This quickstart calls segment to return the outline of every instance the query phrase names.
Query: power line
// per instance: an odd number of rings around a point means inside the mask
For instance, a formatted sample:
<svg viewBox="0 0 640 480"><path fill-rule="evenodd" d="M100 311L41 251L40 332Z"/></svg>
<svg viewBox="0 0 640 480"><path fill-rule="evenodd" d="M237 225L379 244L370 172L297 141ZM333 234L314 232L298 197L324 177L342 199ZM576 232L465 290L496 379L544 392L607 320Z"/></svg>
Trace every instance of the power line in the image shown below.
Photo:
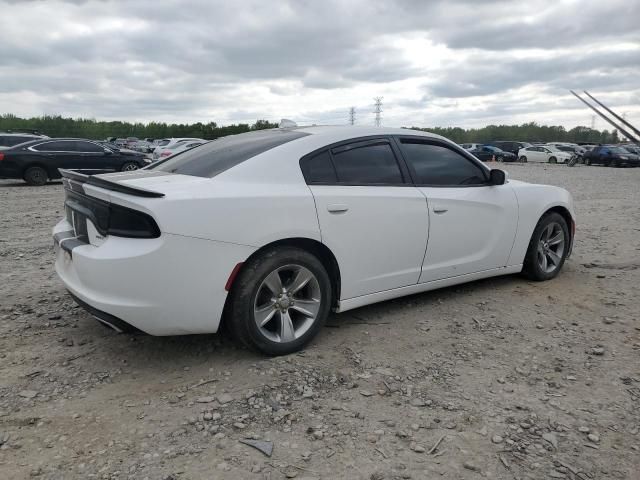
<svg viewBox="0 0 640 480"><path fill-rule="evenodd" d="M382 109L382 101L383 97L374 97L374 101L375 125L378 127L382 126L381 125L381 114L383 110Z"/></svg>
<svg viewBox="0 0 640 480"><path fill-rule="evenodd" d="M355 124L356 116L356 111L355 107L351 106L349 110L349 121L350 125L354 125Z"/></svg>

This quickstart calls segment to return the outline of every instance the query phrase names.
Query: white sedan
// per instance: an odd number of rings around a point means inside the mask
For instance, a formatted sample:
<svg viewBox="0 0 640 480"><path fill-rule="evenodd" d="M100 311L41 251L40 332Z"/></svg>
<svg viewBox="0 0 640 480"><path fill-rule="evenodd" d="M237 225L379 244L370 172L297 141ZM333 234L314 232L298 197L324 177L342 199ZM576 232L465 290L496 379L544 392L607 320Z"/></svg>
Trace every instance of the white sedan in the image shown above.
<svg viewBox="0 0 640 480"><path fill-rule="evenodd" d="M189 149L194 148L201 145L207 141L205 140L198 140L196 141L185 141L173 144L167 147L159 147L154 150L153 157L154 161L161 160L172 156Z"/></svg>
<svg viewBox="0 0 640 480"><path fill-rule="evenodd" d="M549 145L537 145L523 148L518 151L518 160L522 162L562 163L566 163L571 158L572 153L561 150L555 146Z"/></svg>
<svg viewBox="0 0 640 480"><path fill-rule="evenodd" d="M331 311L342 312L376 302L484 278L522 272L533 280L548 280L557 276L572 248L575 224L571 195L562 188L507 180L503 170L492 170L457 145L438 135L403 129L319 126L256 131L222 138L135 172L87 176L71 171L63 171L66 217L55 226L56 272L76 301L104 323L122 332L133 327L153 335L190 334L216 332L223 321L238 340L271 356L299 350L317 334Z"/></svg>

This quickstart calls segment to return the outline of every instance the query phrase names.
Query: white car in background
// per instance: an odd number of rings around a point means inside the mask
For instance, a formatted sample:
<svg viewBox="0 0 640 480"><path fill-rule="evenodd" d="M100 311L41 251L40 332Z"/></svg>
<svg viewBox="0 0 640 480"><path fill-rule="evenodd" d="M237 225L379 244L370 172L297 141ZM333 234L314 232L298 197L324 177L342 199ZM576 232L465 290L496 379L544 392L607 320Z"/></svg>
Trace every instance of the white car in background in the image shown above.
<svg viewBox="0 0 640 480"><path fill-rule="evenodd" d="M197 141L187 141L176 143L168 147L161 147L154 151L153 160L155 161L164 159L172 156L176 154L184 151L201 145L207 141L205 140L199 140Z"/></svg>
<svg viewBox="0 0 640 480"><path fill-rule="evenodd" d="M521 162L531 162L554 163L566 163L571 157L573 153L569 152L563 151L556 147L551 145L537 145L523 148L518 151L518 160Z"/></svg>
<svg viewBox="0 0 640 480"><path fill-rule="evenodd" d="M89 176L63 169L66 216L53 228L57 273L76 301L100 321L121 331L134 327L155 336L217 332L221 322L244 344L270 355L288 354L304 347L320 330L331 311L342 312L369 304L483 278L522 272L532 280L552 280L560 271L572 247L575 226L572 196L563 188L507 180L504 170L491 169L454 143L438 135L405 129L320 126L261 130L220 138L136 172Z"/></svg>
<svg viewBox="0 0 640 480"><path fill-rule="evenodd" d="M184 142L189 141L204 141L203 139L197 138L188 138L184 137L182 138L170 138L162 139L157 141L156 146L153 151L154 156L154 160L158 158L155 155L157 151L159 154L159 150L169 148L175 144Z"/></svg>
<svg viewBox="0 0 640 480"><path fill-rule="evenodd" d="M459 145L464 149L468 151L479 149L480 149L486 144L474 143L464 143Z"/></svg>

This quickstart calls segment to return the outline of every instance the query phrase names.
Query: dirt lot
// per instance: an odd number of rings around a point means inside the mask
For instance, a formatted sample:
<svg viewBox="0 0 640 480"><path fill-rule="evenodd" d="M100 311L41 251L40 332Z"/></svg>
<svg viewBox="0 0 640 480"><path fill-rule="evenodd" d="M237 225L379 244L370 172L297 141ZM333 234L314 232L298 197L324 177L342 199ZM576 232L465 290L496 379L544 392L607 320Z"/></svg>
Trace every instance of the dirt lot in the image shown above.
<svg viewBox="0 0 640 480"><path fill-rule="evenodd" d="M339 478L379 480L396 478L515 479L640 479L640 254L640 169L530 165L507 166L512 178L564 186L573 193L579 220L575 252L556 281L535 284L516 276L493 279L396 300L333 316L317 340L301 354L272 359L247 352L219 335L163 338L118 335L102 326L71 302L54 273L50 229L61 215L63 194L61 183L35 189L10 181L0 181L0 478L5 479L224 479ZM273 441L272 457L238 441L246 438Z"/></svg>

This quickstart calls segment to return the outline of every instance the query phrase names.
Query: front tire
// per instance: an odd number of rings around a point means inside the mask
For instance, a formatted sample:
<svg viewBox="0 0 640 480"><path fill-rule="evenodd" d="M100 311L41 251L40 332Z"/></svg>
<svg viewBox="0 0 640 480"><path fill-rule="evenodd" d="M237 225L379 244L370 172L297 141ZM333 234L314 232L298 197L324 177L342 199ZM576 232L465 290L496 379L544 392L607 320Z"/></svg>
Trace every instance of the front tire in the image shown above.
<svg viewBox="0 0 640 480"><path fill-rule="evenodd" d="M48 175L45 169L41 167L35 166L27 169L24 174L24 179L27 184L33 186L41 186L45 185L48 179Z"/></svg>
<svg viewBox="0 0 640 480"><path fill-rule="evenodd" d="M295 247L276 247L245 263L232 288L229 307L226 317L227 326L234 338L249 347L268 355L286 355L300 350L314 338L323 326L329 314L332 301L332 288L328 273L318 258L306 251Z"/></svg>
<svg viewBox="0 0 640 480"><path fill-rule="evenodd" d="M121 171L133 171L139 169L139 165L134 162L127 162L123 164L121 168Z"/></svg>
<svg viewBox="0 0 640 480"><path fill-rule="evenodd" d="M562 268L569 250L570 242L569 230L566 221L560 214L553 212L543 216L538 223L532 235L524 261L523 272L526 277L535 281L545 281L556 277Z"/></svg>
<svg viewBox="0 0 640 480"><path fill-rule="evenodd" d="M548 163L556 164L557 162L557 161L556 157L552 157L554 156L550 157L548 161L550 162Z"/></svg>
<svg viewBox="0 0 640 480"><path fill-rule="evenodd" d="M523 163L527 163L527 157L525 156L520 156L519 159L519 161Z"/></svg>

